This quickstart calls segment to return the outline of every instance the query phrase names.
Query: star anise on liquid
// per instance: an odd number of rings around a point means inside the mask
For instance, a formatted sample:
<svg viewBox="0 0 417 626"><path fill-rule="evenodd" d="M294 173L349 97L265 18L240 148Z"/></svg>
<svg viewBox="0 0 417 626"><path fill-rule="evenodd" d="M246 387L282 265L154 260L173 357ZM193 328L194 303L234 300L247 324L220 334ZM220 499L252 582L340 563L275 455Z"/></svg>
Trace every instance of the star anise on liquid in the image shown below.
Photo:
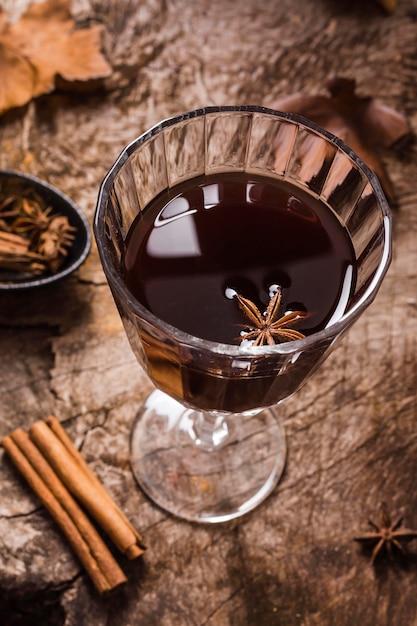
<svg viewBox="0 0 417 626"><path fill-rule="evenodd" d="M270 299L266 311L262 314L256 305L250 300L238 294L236 296L240 308L252 325L241 336L241 340L253 341L253 346L274 345L286 341L292 341L306 337L302 333L288 327L307 316L307 311L292 311L285 313L282 317L278 318L282 295L281 289L278 289Z"/></svg>
<svg viewBox="0 0 417 626"><path fill-rule="evenodd" d="M402 515L393 522L387 508L384 502L380 508L380 520L378 524L369 519L368 522L373 531L364 534L353 539L357 542L374 545L371 557L371 563L373 564L384 548L391 558L393 555L393 547L397 548L402 554L407 554L403 543L411 540L417 538L417 531L401 527L403 520Z"/></svg>

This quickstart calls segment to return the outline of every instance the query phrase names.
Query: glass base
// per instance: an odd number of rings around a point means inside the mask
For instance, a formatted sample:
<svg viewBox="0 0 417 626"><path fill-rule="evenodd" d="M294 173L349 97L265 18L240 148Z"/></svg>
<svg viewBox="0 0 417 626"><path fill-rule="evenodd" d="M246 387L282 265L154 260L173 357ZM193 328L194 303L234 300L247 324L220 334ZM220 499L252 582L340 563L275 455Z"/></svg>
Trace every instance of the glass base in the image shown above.
<svg viewBox="0 0 417 626"><path fill-rule="evenodd" d="M191 521L211 523L224 522L243 515L258 506L275 488L284 470L286 455L286 442L284 432L273 409L267 409L250 416L204 413L185 407L157 389L150 395L136 418L131 435L131 462L133 474L143 491L160 507L181 518Z"/></svg>

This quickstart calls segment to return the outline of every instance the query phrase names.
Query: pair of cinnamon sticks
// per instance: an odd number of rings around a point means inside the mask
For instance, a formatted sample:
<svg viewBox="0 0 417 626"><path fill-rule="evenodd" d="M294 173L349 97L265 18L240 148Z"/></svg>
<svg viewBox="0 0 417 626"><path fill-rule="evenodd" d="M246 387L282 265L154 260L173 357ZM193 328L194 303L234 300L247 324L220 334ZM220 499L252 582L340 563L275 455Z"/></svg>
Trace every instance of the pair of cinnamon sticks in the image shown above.
<svg viewBox="0 0 417 626"><path fill-rule="evenodd" d="M141 536L118 507L77 449L56 417L52 416L43 421L35 422L27 433L22 429L17 429L2 439L2 444L12 461L44 505L67 538L100 594L109 593L127 582L125 575L87 515L86 511L94 518L121 552L129 559L135 559L144 553L145 547Z"/></svg>

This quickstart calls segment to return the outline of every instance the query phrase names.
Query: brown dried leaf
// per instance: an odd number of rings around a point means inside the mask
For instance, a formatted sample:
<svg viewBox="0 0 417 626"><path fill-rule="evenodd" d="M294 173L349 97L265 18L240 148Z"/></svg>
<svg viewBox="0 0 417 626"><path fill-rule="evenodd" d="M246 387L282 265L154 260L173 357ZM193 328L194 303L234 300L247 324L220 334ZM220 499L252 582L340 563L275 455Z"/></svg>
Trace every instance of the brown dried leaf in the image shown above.
<svg viewBox="0 0 417 626"><path fill-rule="evenodd" d="M0 92L0 114L10 109L21 106L27 103L32 99L36 80L36 70L21 53L3 44L0 38L0 74L2 78L2 86Z"/></svg>
<svg viewBox="0 0 417 626"><path fill-rule="evenodd" d="M377 1L387 13L394 13L396 9L398 4L398 0L377 0Z"/></svg>
<svg viewBox="0 0 417 626"><path fill-rule="evenodd" d="M70 0L47 0L43 3L30 5L18 21L13 24L8 23L4 13L0 10L0 71L2 78L2 88L0 94L0 114L11 108L25 104L33 98L54 90L57 75L68 81L85 81L109 76L112 69L100 52L100 42L102 27L97 25L87 28L76 30L70 11Z"/></svg>
<svg viewBox="0 0 417 626"><path fill-rule="evenodd" d="M410 134L410 128L405 117L393 109L382 104L370 97L360 97L355 94L355 80L335 76L330 78L325 82L330 96L300 94L296 94L279 100L273 104L276 109L301 115L307 118L340 138L348 144L377 175L389 201L395 202L394 192L390 178L380 155L381 148L389 148Z"/></svg>

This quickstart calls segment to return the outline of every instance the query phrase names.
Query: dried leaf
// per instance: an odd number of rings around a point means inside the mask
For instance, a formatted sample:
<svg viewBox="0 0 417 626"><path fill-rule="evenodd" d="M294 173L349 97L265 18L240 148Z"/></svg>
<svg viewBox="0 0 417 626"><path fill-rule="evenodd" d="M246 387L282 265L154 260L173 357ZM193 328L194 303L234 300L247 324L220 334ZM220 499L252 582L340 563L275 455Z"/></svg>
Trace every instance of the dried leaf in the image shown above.
<svg viewBox="0 0 417 626"><path fill-rule="evenodd" d="M32 99L36 80L36 70L21 53L3 44L0 38L0 74L2 78L2 86L0 92L0 114L10 109L21 106L27 103Z"/></svg>
<svg viewBox="0 0 417 626"><path fill-rule="evenodd" d="M330 78L325 82L330 96L298 94L281 99L273 104L274 108L284 111L302 115L340 138L348 144L377 175L389 201L394 203L395 199L392 184L380 154L380 149L392 147L396 143L410 134L410 128L405 117L393 109L382 104L370 97L360 97L355 94L355 80L335 76Z"/></svg>
<svg viewBox="0 0 417 626"><path fill-rule="evenodd" d="M111 72L111 68L100 51L101 26L97 25L87 28L77 30L71 16L69 0L47 0L43 3L30 5L18 21L12 24L8 23L4 13L0 9L0 71L2 78L2 88L0 94L0 114L11 108L25 104L33 98L54 91L56 79L59 76L68 81L86 81L108 76Z"/></svg>

